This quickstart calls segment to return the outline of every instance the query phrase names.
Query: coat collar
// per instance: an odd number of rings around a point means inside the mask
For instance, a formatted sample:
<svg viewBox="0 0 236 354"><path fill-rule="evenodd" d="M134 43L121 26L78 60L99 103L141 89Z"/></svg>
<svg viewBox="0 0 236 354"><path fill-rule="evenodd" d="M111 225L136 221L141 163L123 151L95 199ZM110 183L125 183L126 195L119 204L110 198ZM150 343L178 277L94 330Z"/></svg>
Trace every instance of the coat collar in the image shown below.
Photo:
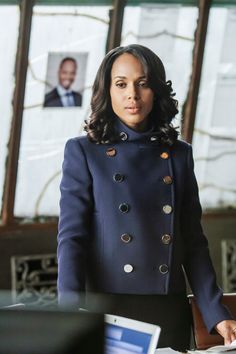
<svg viewBox="0 0 236 354"><path fill-rule="evenodd" d="M153 127L144 132L138 132L130 128L121 121L120 119L116 118L115 125L115 129L121 141L137 141L141 142L158 143L159 145L159 139L160 133L154 131Z"/></svg>

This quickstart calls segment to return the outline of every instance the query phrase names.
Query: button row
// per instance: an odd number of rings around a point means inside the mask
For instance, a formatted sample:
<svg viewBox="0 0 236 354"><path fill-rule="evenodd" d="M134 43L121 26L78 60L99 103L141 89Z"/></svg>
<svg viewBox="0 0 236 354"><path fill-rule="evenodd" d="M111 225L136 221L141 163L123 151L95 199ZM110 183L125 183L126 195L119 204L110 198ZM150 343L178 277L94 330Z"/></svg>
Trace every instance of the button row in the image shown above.
<svg viewBox="0 0 236 354"><path fill-rule="evenodd" d="M113 176L113 180L116 182L122 182L124 179L124 175L120 173L115 173ZM168 175L163 177L163 182L168 185L172 184L173 182L173 180L171 176Z"/></svg>
<svg viewBox="0 0 236 354"><path fill-rule="evenodd" d="M164 234L163 236L162 234L161 240L163 244L167 245L171 243L172 239L172 237L168 234ZM132 236L130 234L126 233L125 233L120 236L122 242L127 243L131 242L132 240Z"/></svg>
<svg viewBox="0 0 236 354"><path fill-rule="evenodd" d="M112 157L116 156L117 152L117 150L113 147L111 147L106 150L106 155L110 157ZM165 160L169 158L169 153L165 151L160 154L160 157ZM123 134L119 136L121 136L121 140L125 141L128 138L126 133L120 133ZM151 137L155 140L152 141L155 141L156 137Z"/></svg>
<svg viewBox="0 0 236 354"><path fill-rule="evenodd" d="M124 213L128 213L130 209L130 208L129 204L125 203L121 203L119 206L119 208L120 212ZM162 207L163 212L168 215L169 214L171 214L173 210L172 206L167 204Z"/></svg>
<svg viewBox="0 0 236 354"><path fill-rule="evenodd" d="M124 132L120 132L120 138L123 142L124 141L128 140L128 134ZM155 135L154 135L150 137L150 141L151 141L153 142L158 140L158 137Z"/></svg>
<svg viewBox="0 0 236 354"><path fill-rule="evenodd" d="M120 138L123 142L124 141L128 140L128 134L125 132L120 132ZM163 152L160 156L162 157L160 158L167 159L169 158L169 156L168 152ZM155 142L158 141L158 136L154 135L149 138L151 142Z"/></svg>
<svg viewBox="0 0 236 354"><path fill-rule="evenodd" d="M119 209L121 213L128 213L130 209L130 208L129 204L125 203L121 203L119 206ZM162 207L163 212L167 215L171 214L173 210L172 206L167 204Z"/></svg>
<svg viewBox="0 0 236 354"><path fill-rule="evenodd" d="M164 264L163 264L159 266L159 270L161 274L167 274L169 272L169 268L168 265ZM124 267L124 272L126 273L130 273L134 271L134 266L130 264L125 264Z"/></svg>

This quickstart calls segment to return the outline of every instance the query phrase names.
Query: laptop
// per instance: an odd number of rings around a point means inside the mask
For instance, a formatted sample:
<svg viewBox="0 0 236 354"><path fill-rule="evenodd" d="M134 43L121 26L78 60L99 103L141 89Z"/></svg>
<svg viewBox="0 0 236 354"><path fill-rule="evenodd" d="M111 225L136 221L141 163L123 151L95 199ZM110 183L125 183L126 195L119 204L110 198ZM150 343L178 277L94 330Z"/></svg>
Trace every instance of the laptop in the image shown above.
<svg viewBox="0 0 236 354"><path fill-rule="evenodd" d="M156 349L161 329L159 326L135 320L123 317L112 315L105 315L105 354L133 354L137 353L144 354L154 354Z"/></svg>

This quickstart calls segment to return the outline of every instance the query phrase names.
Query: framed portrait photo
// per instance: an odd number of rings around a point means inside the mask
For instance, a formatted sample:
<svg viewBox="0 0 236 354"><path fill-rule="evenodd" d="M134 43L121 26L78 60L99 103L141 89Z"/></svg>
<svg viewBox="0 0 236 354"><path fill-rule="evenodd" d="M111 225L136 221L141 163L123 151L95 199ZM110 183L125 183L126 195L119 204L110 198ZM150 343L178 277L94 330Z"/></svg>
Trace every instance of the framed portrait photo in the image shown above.
<svg viewBox="0 0 236 354"><path fill-rule="evenodd" d="M43 103L43 108L51 108L55 107L68 108L75 108L82 107L83 101L83 95L88 54L87 52L49 52L48 57L46 79L45 91Z"/></svg>

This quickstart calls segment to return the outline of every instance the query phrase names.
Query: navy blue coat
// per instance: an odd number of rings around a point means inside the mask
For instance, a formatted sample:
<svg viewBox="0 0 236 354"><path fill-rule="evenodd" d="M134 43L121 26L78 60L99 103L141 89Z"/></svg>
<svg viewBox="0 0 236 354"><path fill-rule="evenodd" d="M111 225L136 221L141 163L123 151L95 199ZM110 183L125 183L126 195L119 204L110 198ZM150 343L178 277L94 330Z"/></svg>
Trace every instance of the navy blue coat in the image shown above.
<svg viewBox="0 0 236 354"><path fill-rule="evenodd" d="M58 241L58 255L59 269L58 284L59 300L62 304L68 297L75 302L79 301L79 292L88 289L96 292L134 294L157 294L180 293L186 290L184 270L196 297L209 332L220 320L231 318L227 311L220 303L222 292L216 284L215 274L209 255L208 243L201 226L201 208L198 195L198 189L193 168L192 147L188 144L179 140L171 147L161 146L153 132L139 133L132 130L118 120L117 127L122 140L113 144L94 144L85 137L80 137L69 140L66 144L61 187L60 215Z"/></svg>

